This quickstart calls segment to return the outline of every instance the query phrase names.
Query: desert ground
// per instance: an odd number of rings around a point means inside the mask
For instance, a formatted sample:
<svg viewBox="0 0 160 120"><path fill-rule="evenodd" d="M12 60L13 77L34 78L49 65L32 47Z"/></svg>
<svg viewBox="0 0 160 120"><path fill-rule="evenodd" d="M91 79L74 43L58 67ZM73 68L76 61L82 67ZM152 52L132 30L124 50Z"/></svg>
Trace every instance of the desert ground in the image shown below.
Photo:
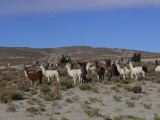
<svg viewBox="0 0 160 120"><path fill-rule="evenodd" d="M73 85L73 82L71 78L66 76L61 77L61 81L58 85L53 78L51 86L47 84L46 78L43 78L43 85L38 84L35 86L30 86L29 82L25 78L24 73L21 71L6 70L6 71L0 71L0 120L63 120L159 120L160 118L160 75L153 72L147 73L146 79L132 80L129 78L126 80L120 80L117 78L112 78L110 81L106 76L104 82L96 82L97 79L95 75L90 73L87 77L92 79L91 83Z"/></svg>

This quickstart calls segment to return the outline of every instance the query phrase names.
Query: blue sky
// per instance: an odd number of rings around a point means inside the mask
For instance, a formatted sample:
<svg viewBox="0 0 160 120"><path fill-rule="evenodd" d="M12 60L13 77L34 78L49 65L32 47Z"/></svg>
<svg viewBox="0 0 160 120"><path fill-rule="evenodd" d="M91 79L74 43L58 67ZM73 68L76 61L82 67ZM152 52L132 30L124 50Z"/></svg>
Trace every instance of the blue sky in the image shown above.
<svg viewBox="0 0 160 120"><path fill-rule="evenodd" d="M84 0L88 2L85 5L78 1L81 0L76 0L77 2L70 0L66 3L66 0L58 0L62 2L60 3L56 0L38 0L27 0L28 2L24 0L6 0L0 0L0 46L13 46L24 47L47 48L51 48L67 46L77 46L81 45L98 47L121 48L125 48L141 50L152 51L160 52L160 46L159 48L160 40L160 2L157 0L148 0L147 4L146 1L142 0L140 3L136 0L129 2L126 0L113 0L116 2L111 2L111 0L93 0L95 2L91 3L91 0Z"/></svg>

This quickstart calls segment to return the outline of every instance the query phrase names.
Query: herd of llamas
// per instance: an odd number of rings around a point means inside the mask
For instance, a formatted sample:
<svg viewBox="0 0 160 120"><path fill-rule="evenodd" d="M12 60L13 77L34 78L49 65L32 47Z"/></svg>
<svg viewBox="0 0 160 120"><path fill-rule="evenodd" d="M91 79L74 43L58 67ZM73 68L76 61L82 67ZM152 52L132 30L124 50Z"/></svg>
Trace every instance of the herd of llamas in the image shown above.
<svg viewBox="0 0 160 120"><path fill-rule="evenodd" d="M32 86L34 84L39 80L40 85L42 82L43 77L45 77L48 79L48 83L51 83L51 81L54 77L58 83L61 79L61 71L58 69L60 65L61 67L61 69L66 70L66 75L71 77L73 79L73 83L76 84L76 83L80 83L80 84L88 82L87 75L89 73L93 74L97 76L97 81L101 82L104 81L104 77L105 75L109 78L115 77L119 79L125 79L123 80L130 78L136 80L137 80L141 77L145 78L148 70L148 66L142 65L137 66L133 65L135 63L131 61L127 61L129 62L124 64L119 61L120 60L112 61L110 59L106 59L105 61L105 65L97 61L91 62L82 62L76 61L76 68L75 66L71 60L67 61L60 60L60 62L55 65L56 67L56 69L49 69L47 66L49 66L49 62L48 65L41 64L37 61L36 65L33 66L39 69L39 70L30 71L28 68L31 67L26 65L21 66L21 70L23 70L25 75L26 79L30 81ZM155 64L154 71L157 72L155 73L160 72L160 65L158 65L158 61L156 60L155 59Z"/></svg>

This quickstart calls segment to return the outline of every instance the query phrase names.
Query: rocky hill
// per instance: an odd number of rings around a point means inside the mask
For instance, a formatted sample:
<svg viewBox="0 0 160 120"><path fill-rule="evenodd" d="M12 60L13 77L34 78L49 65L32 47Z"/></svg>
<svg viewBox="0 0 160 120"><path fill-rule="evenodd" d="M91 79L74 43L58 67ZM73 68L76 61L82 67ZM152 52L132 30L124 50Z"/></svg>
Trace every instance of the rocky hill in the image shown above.
<svg viewBox="0 0 160 120"><path fill-rule="evenodd" d="M52 48L34 48L16 47L0 47L0 64L7 64L8 62L16 64L25 63L31 63L36 60L46 60L49 58L54 59L55 56L61 56L62 54L67 55L72 57L72 59L86 60L99 59L99 60L102 59L110 58L123 56L127 54L131 54L135 52L139 52L141 53L143 58L160 58L160 53L147 52L143 51L130 50L126 49L110 48L96 48L85 46L72 46L74 47L70 47Z"/></svg>

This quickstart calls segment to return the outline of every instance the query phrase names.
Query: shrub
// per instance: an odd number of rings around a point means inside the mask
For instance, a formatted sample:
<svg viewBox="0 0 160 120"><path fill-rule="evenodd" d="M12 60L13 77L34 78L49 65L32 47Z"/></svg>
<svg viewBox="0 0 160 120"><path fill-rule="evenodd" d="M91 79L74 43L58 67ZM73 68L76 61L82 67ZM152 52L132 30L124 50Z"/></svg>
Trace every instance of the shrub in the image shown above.
<svg viewBox="0 0 160 120"><path fill-rule="evenodd" d="M47 85L45 84L41 86L40 91L44 94L45 94L51 91L50 87Z"/></svg>
<svg viewBox="0 0 160 120"><path fill-rule="evenodd" d="M60 81L61 89L64 90L69 89L74 87L73 83L74 82L66 77L64 77L63 80Z"/></svg>
<svg viewBox="0 0 160 120"><path fill-rule="evenodd" d="M130 92L133 92L137 94L137 93L141 93L142 91L142 86L137 85L133 86L129 85L124 85L124 89L125 89Z"/></svg>
<svg viewBox="0 0 160 120"><path fill-rule="evenodd" d="M121 102L121 96L114 95L113 98L116 102Z"/></svg>
<svg viewBox="0 0 160 120"><path fill-rule="evenodd" d="M12 101L13 100L21 100L23 96L23 93L21 91L15 90L9 90L3 89L5 90L1 92L0 97L0 101L3 103L7 103Z"/></svg>
<svg viewBox="0 0 160 120"><path fill-rule="evenodd" d="M5 90L1 92L0 97L0 101L3 103L7 103L12 101L11 91L9 90Z"/></svg>
<svg viewBox="0 0 160 120"><path fill-rule="evenodd" d="M89 91L93 91L97 93L98 93L98 91L96 87L90 84L83 84L79 86L80 90Z"/></svg>
<svg viewBox="0 0 160 120"><path fill-rule="evenodd" d="M87 108L89 109L85 109L84 112L90 117L98 116L99 110L98 108Z"/></svg>
<svg viewBox="0 0 160 120"><path fill-rule="evenodd" d="M9 104L9 107L7 108L7 112L16 112L17 106L14 104Z"/></svg>
<svg viewBox="0 0 160 120"><path fill-rule="evenodd" d="M25 81L21 81L23 82L18 83L17 88L19 90L26 92L30 91L29 86L30 88L30 86L29 82Z"/></svg>
<svg viewBox="0 0 160 120"><path fill-rule="evenodd" d="M30 107L26 109L26 111L36 115L40 113L38 108L34 107Z"/></svg>
<svg viewBox="0 0 160 120"><path fill-rule="evenodd" d="M135 107L135 102L130 100L127 100L126 103L128 106L129 107L131 108Z"/></svg>
<svg viewBox="0 0 160 120"><path fill-rule="evenodd" d="M154 119L152 120L160 120L160 116L158 114L154 114Z"/></svg>
<svg viewBox="0 0 160 120"><path fill-rule="evenodd" d="M141 93L142 91L142 87L137 85L133 87L132 90L133 92L137 94L137 93Z"/></svg>
<svg viewBox="0 0 160 120"><path fill-rule="evenodd" d="M117 116L112 119L114 120L145 120L145 119L140 117L129 115L126 115L122 116Z"/></svg>
<svg viewBox="0 0 160 120"><path fill-rule="evenodd" d="M89 100L92 102L102 102L102 99L94 97L89 97Z"/></svg>
<svg viewBox="0 0 160 120"><path fill-rule="evenodd" d="M151 103L149 104L145 103L143 104L145 109L151 109L152 105Z"/></svg>
<svg viewBox="0 0 160 120"><path fill-rule="evenodd" d="M16 90L17 91L12 91L12 100L22 100L23 94L23 92Z"/></svg>

